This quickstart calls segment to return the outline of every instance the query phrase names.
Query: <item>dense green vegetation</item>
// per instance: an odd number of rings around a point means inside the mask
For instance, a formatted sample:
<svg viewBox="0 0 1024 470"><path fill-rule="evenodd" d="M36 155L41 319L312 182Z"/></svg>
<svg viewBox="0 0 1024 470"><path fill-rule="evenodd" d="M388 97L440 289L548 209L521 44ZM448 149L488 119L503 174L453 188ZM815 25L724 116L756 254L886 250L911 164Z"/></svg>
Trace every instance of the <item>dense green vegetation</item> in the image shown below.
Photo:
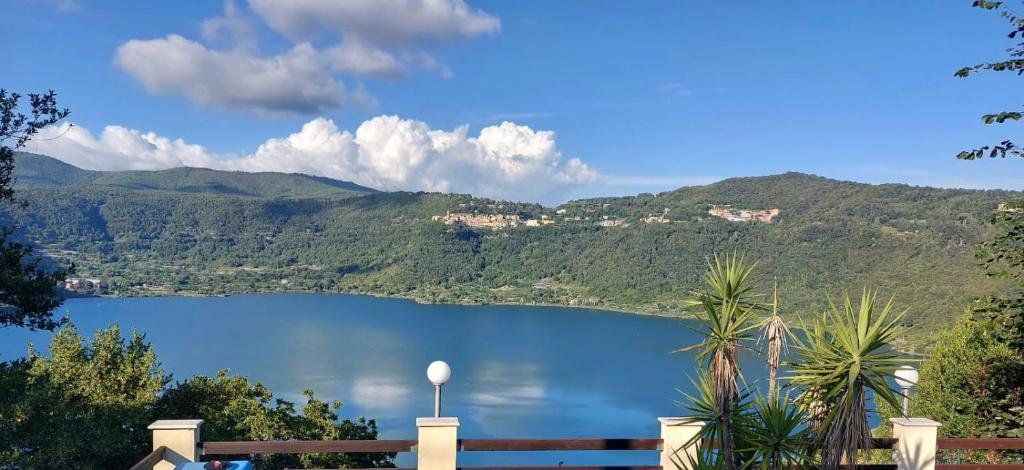
<svg viewBox="0 0 1024 470"><path fill-rule="evenodd" d="M55 286L65 279L65 271L44 265L45 259L34 255L35 247L16 236L14 226L7 223L0 226L0 328L10 326L46 329L52 329L57 326L52 317L51 311L59 306L63 300ZM27 101L19 94L0 88L0 208L13 208L19 204L15 199L12 185L16 155L16 149L22 148L40 129L58 122L69 115L69 111L58 107L55 93L51 91L44 94L28 94Z"/></svg>
<svg viewBox="0 0 1024 470"><path fill-rule="evenodd" d="M984 277L973 258L976 244L991 237L992 228L984 222L999 204L1019 193L849 183L796 173L756 178L740 178L658 194L573 201L557 208L493 201L454 194L358 191L347 189L331 196L304 175L251 175L203 170L109 173L84 171L43 156L20 154L17 169L19 196L30 204L12 214L25 237L40 244L56 262L77 264L81 277L99 277L109 283L109 293L125 295L204 294L282 290L339 291L408 296L428 302L515 302L597 306L655 313L681 311L689 291L697 285L707 256L714 250L740 249L761 260L759 276L778 279L793 314L823 310L822 293L870 284L915 306L907 318L927 330L952 318L970 299L999 292L1006 282ZM517 214L524 218L553 217L554 225L495 230L446 225L430 218L448 211ZM779 208L782 214L770 224L729 222L706 214L712 203L752 209ZM598 227L594 222L607 217L624 219L629 227ZM641 218L667 210L671 223L644 223ZM332 189L347 184L315 179ZM202 175L203 190L195 189L196 174Z"/></svg>
<svg viewBox="0 0 1024 470"><path fill-rule="evenodd" d="M294 403L277 399L261 383L250 384L246 378L222 372L214 377L196 376L175 384L160 368L155 351L138 333L124 339L117 326L96 333L89 342L68 324L56 332L49 348L49 359L30 350L28 358L0 365L0 468L56 468L101 469L128 468L150 451L151 433L146 426L158 419L205 418L203 434L208 440L377 439L375 421L339 419L340 402L323 402L306 390L306 401L299 410ZM272 455L255 457L258 469L304 468L362 468L393 465L394 454L338 454Z"/></svg>

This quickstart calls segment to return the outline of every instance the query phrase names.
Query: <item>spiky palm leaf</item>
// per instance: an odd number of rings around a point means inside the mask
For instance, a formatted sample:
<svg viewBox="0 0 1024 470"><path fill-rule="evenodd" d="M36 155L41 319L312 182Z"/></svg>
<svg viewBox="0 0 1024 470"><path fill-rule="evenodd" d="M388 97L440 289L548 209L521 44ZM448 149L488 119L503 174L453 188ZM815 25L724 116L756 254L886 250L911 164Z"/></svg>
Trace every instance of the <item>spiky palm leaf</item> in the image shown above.
<svg viewBox="0 0 1024 470"><path fill-rule="evenodd" d="M707 270L703 277L705 289L691 291L691 299L685 301L684 306L699 307L704 299L709 299L716 303L720 303L724 300L729 300L737 302L747 309L762 309L762 305L756 301L758 296L752 292L754 287L750 282L758 262L754 262L748 266L745 261L745 256L734 252L731 256L727 254L723 260L716 252L712 259L707 260Z"/></svg>
<svg viewBox="0 0 1024 470"><path fill-rule="evenodd" d="M908 361L890 346L901 332L900 323L904 313L894 313L894 299L890 300L880 311L876 312L876 294L868 289L864 289L859 306L854 306L848 294L844 294L842 308L829 299L830 310L805 332L805 339L793 338L802 360L792 365L791 383L805 388L803 396L807 408L824 405L828 409L814 436L815 447L820 451L821 465L824 470L834 470L845 464L852 467L856 462L857 448L871 448L871 437L866 405L867 390L873 391L875 397L899 409L898 395L890 388L889 381L896 369Z"/></svg>
<svg viewBox="0 0 1024 470"><path fill-rule="evenodd" d="M768 398L756 398L749 412L741 416L741 425L736 428L743 434L738 440L743 441L746 447L740 447L737 452L749 454L744 467L766 470L778 470L785 466L802 465L810 460L807 444L806 414L802 408L793 405L790 392L782 393L777 391Z"/></svg>

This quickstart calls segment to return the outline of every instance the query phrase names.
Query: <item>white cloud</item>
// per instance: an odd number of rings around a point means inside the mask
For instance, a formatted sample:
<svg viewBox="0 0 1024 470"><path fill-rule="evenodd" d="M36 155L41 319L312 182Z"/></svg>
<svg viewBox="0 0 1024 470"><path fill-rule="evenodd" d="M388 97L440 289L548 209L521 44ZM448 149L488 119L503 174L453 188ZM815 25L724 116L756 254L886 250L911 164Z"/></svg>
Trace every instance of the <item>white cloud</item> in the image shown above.
<svg viewBox="0 0 1024 470"><path fill-rule="evenodd" d="M213 44L220 44L241 50L251 51L256 50L258 42L255 23L245 13L238 8L233 0L225 0L224 15L210 18L203 21L201 28L204 39Z"/></svg>
<svg viewBox="0 0 1024 470"><path fill-rule="evenodd" d="M171 139L159 136L151 132L145 133L119 126L106 126L97 139L85 128L65 123L59 126L46 128L40 131L36 138L28 143L26 150L52 156L82 168L98 170L140 170L161 169L184 166L210 167L217 163L209 151L202 146L189 144L180 139Z"/></svg>
<svg viewBox="0 0 1024 470"><path fill-rule="evenodd" d="M362 43L356 40L349 39L337 46L325 50L323 54L332 68L337 71L366 76L377 76L389 78L400 78L405 76L405 66L391 54L387 52Z"/></svg>
<svg viewBox="0 0 1024 470"><path fill-rule="evenodd" d="M381 47L394 46L407 47L421 41L438 42L462 37L467 38L482 34L495 33L500 30L500 19L485 12L471 8L462 0L351 0L347 1L325 0L249 0L253 10L263 17L272 28L296 40L307 40L326 35L342 35L356 38Z"/></svg>
<svg viewBox="0 0 1024 470"><path fill-rule="evenodd" d="M500 19L467 5L464 0L348 0L344 1L290 0L250 0L250 11L237 6L233 0L226 0L223 15L205 19L201 28L205 44L174 34L157 39L127 41L118 48L115 58L116 65L140 82L150 93L182 95L199 105L285 113L314 114L352 104L372 106L373 102L359 87L357 93L348 91L340 76L399 79L405 77L407 68L414 66L431 71L446 79L455 73L431 54L430 50L451 41L500 31ZM258 20L292 41L290 49L274 56L259 53Z"/></svg>
<svg viewBox="0 0 1024 470"><path fill-rule="evenodd" d="M150 92L164 94L182 94L197 104L277 112L314 113L337 108L350 103L368 104L372 101L361 92L351 92L329 73L320 54L308 43L299 44L281 55L263 58L240 51L216 51L177 35L170 35L162 39L129 41L118 48L115 60L118 66L132 75Z"/></svg>
<svg viewBox="0 0 1024 470"><path fill-rule="evenodd" d="M450 131L432 129L424 122L391 116L379 116L362 123L354 133L338 129L332 120L318 118L307 122L301 130L286 137L269 139L248 155L223 155L212 152L202 146L118 126L107 126L97 138L84 128L63 126L45 129L27 150L53 156L82 168L107 170L122 169L161 169L182 166L194 166L228 170L303 173L340 179L383 190L418 190L467 193L501 199L554 202L576 186L597 181L598 175L578 158L564 158L556 146L555 134L508 122L482 128L478 136L471 136L466 125Z"/></svg>

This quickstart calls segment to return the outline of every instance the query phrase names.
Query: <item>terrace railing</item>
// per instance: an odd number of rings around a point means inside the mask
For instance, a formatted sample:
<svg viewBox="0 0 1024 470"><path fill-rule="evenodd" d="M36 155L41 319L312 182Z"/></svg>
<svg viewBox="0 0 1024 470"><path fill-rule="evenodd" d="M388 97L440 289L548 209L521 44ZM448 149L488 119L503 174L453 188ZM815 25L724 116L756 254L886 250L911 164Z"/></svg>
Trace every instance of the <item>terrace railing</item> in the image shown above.
<svg viewBox="0 0 1024 470"><path fill-rule="evenodd" d="M153 451L130 470L169 470L182 463L198 461L201 456L227 456L269 454L416 452L418 470L675 470L677 463L687 462L696 450L694 439L703 424L686 418L659 418L661 433L660 438L635 438L505 439L458 439L458 418L419 418L416 422L418 430L418 439L388 440L284 441L220 441L202 442L200 436L201 420L166 420L153 423ZM1024 450L1024 439L953 439L937 438L938 422L919 418L893 420L894 438L875 438L874 449L892 448L895 465L858 465L858 470L1024 470L1024 464L936 464L939 450ZM460 452L515 452L520 451L659 451L658 465L621 466L473 467L457 467L457 457Z"/></svg>

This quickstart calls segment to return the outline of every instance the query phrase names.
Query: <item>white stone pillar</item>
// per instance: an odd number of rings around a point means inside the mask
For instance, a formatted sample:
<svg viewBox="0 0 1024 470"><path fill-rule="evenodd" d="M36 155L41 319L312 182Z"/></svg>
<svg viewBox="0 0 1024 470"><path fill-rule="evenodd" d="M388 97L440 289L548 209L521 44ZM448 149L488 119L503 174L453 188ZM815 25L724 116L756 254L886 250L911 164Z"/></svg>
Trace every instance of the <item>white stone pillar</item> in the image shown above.
<svg viewBox="0 0 1024 470"><path fill-rule="evenodd" d="M153 467L154 470L173 470L177 464L198 461L199 457L200 427L204 421L200 419L188 419L184 420L157 420L147 427L153 432L153 450L163 445L167 448L164 459Z"/></svg>
<svg viewBox="0 0 1024 470"><path fill-rule="evenodd" d="M416 447L417 457L417 470L455 470L458 447L458 439L457 432L459 425L458 417L440 417L438 418L417 418L416 423L418 430L418 442Z"/></svg>
<svg viewBox="0 0 1024 470"><path fill-rule="evenodd" d="M893 458L898 470L934 470L936 461L937 441L937 430L941 424L933 420L922 418L890 418L893 425L893 437L898 440L893 452Z"/></svg>
<svg viewBox="0 0 1024 470"><path fill-rule="evenodd" d="M664 470L674 470L678 468L691 468L691 462L696 460L700 443L699 434L704 425L703 422L684 417L661 417L657 419L660 423L662 444L660 455L660 464Z"/></svg>

